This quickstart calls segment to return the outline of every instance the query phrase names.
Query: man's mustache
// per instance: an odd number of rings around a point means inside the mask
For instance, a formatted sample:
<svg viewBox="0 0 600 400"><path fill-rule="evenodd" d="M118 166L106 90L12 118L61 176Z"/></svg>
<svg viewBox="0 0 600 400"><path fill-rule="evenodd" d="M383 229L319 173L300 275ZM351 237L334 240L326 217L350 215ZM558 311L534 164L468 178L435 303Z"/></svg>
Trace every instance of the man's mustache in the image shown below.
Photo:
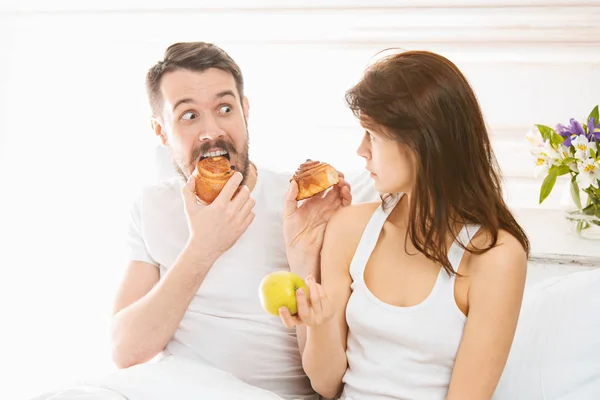
<svg viewBox="0 0 600 400"><path fill-rule="evenodd" d="M210 142L204 142L198 147L193 150L192 154L192 158L193 162L199 162L201 155L205 153L209 150L213 148L217 148L222 149L226 151L231 155L236 155L237 152L233 144L222 139L218 139Z"/></svg>

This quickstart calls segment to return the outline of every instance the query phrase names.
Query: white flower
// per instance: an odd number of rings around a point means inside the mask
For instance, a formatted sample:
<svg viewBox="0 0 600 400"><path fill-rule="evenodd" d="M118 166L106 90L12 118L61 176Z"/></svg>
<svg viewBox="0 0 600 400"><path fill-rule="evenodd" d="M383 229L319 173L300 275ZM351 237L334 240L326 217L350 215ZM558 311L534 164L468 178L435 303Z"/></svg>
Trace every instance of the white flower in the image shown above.
<svg viewBox="0 0 600 400"><path fill-rule="evenodd" d="M565 158L570 157L569 150L566 146L559 145L558 150L553 147L549 140L544 140L540 132L531 130L524 136L530 147L530 152L535 160L535 169L534 176L537 177L543 176L547 174L550 167L554 165L562 165ZM574 172L577 172L577 167L575 163L570 163L569 166Z"/></svg>
<svg viewBox="0 0 600 400"><path fill-rule="evenodd" d="M556 165L560 165L561 163L563 158L559 152L553 147L552 146L549 141L545 141L544 143L543 150L543 154L545 154L547 158L551 161L552 164Z"/></svg>
<svg viewBox="0 0 600 400"><path fill-rule="evenodd" d="M559 150L558 150L562 159L564 160L566 158L570 157L569 148L563 145L559 145Z"/></svg>
<svg viewBox="0 0 600 400"><path fill-rule="evenodd" d="M550 166L550 164L546 158L540 154L536 160L535 165L535 169L534 176L537 178L544 176L548 173Z"/></svg>
<svg viewBox="0 0 600 400"><path fill-rule="evenodd" d="M597 151L597 147L595 142L589 142L586 136L580 135L573 139L571 143L575 150L575 158L576 158L582 161L586 161L590 156L590 150Z"/></svg>
<svg viewBox="0 0 600 400"><path fill-rule="evenodd" d="M600 174L600 161L596 161L592 158L588 158L588 159L578 163L579 174L577 175L576 179L579 186L582 190L586 189L592 186L599 188Z"/></svg>
<svg viewBox="0 0 600 400"><path fill-rule="evenodd" d="M578 171L577 163L573 161L573 162L564 163L564 160L571 157L570 153L569 152L569 147L563 145L559 145L559 150L560 156L563 161L563 163L569 167L571 171L575 172L579 172Z"/></svg>
<svg viewBox="0 0 600 400"><path fill-rule="evenodd" d="M542 136L540 132L536 130L536 131L529 130L525 137L527 141L531 146L531 147L535 149L535 148L542 147L544 142Z"/></svg>
<svg viewBox="0 0 600 400"><path fill-rule="evenodd" d="M549 141L541 141L536 147L531 150L531 154L535 157L535 177L539 177L545 175L548 171L551 166L556 165L561 165L564 158L562 153L553 148Z"/></svg>

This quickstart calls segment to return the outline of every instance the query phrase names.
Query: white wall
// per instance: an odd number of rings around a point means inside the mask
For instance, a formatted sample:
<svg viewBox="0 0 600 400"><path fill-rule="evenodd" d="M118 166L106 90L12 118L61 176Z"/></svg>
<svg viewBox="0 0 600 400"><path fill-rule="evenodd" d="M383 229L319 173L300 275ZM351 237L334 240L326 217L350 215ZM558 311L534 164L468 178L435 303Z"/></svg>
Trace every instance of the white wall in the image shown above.
<svg viewBox="0 0 600 400"><path fill-rule="evenodd" d="M96 373L110 367L106 330L112 294L124 261L121 242L124 217L131 198L141 184L153 178L152 159L155 143L150 131L144 87L144 71L162 56L163 49L174 41L207 40L223 46L244 69L251 106L251 150L253 158L262 165L291 170L305 158L325 159L344 169L363 167L354 153L362 132L343 103L343 93L357 80L372 55L387 47L434 50L448 56L465 72L479 96L506 179L507 195L513 207L560 209L560 191L553 194L542 207L537 206L538 187L522 136L534 123L553 124L583 117L600 101L600 1L507 1L494 0L432 1L235 1L205 2L197 0L145 1L5 0L0 6L0 240L0 252L5 269L0 285L0 306L3 319L0 342L8 345L0 360L13 370L11 378L0 383L12 399L24 398L72 377Z"/></svg>

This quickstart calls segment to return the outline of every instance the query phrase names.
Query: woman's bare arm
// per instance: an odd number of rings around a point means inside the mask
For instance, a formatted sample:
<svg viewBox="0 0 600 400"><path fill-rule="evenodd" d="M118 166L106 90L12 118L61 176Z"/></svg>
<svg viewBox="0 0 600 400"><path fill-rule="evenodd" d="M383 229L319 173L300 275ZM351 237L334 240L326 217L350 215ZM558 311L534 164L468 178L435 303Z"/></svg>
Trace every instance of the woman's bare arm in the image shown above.
<svg viewBox="0 0 600 400"><path fill-rule="evenodd" d="M469 270L472 276L468 296L469 310L467 320L455 363L446 400L470 399L475 400L489 400L495 391L505 366L515 333L521 307L526 276L527 260L525 251L517 240L506 232L501 231L498 240L499 245L481 255L473 255L469 263Z"/></svg>

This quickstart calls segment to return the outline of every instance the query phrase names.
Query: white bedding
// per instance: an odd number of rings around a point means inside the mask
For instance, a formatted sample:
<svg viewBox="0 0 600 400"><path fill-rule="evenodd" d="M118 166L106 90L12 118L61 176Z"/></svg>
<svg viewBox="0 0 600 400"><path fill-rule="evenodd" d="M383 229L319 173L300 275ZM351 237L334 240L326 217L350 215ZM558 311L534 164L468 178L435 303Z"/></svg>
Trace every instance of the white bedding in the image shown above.
<svg viewBox="0 0 600 400"><path fill-rule="evenodd" d="M182 400L214 399L219 400L249 399L264 400L284 400L274 394L247 384L228 373L198 362L170 356L158 361L135 366L124 370L120 370L100 378L84 381L71 389L36 399L55 400L167 400L173 399Z"/></svg>

